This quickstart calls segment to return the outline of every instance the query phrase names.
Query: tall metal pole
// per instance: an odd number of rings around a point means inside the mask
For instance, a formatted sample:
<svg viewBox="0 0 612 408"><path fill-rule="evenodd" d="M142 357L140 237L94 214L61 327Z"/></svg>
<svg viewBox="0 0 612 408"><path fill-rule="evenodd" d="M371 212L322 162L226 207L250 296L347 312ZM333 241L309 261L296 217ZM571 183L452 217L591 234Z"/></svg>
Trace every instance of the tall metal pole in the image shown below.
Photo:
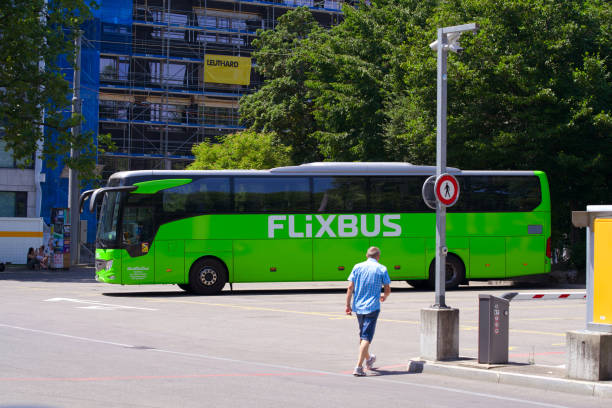
<svg viewBox="0 0 612 408"><path fill-rule="evenodd" d="M437 177L446 172L447 152L447 54L446 46L447 42L447 36L440 27L437 34L438 47L437 48L437 146L436 175ZM434 307L441 308L447 308L445 301L446 261L446 254L443 250L446 246L446 207L438 201L436 211L436 254L435 273L436 277L435 284L435 302Z"/></svg>
<svg viewBox="0 0 612 408"><path fill-rule="evenodd" d="M77 170L69 168L69 189L68 206L70 210L71 237L70 260L71 266L80 263L80 222L79 199L79 176ZM81 40L82 32L79 30L76 35L75 40L75 57L76 57L74 70L73 81L72 115L81 115L80 85L81 65ZM72 129L73 135L75 140L80 136L80 121ZM71 148L70 152L70 156L73 160L77 158L80 153L77 149Z"/></svg>

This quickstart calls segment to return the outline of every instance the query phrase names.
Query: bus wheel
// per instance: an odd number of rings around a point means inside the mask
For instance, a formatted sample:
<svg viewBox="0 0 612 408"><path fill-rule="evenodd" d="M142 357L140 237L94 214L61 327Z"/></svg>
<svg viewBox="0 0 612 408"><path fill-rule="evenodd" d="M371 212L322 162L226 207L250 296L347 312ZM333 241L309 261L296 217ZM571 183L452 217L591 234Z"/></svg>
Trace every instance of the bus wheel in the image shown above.
<svg viewBox="0 0 612 408"><path fill-rule="evenodd" d="M445 286L447 290L452 290L457 288L465 279L465 268L463 263L460 258L453 254L449 254L446 258L446 279ZM433 289L435 289L435 258L430 265L429 272L429 286Z"/></svg>
<svg viewBox="0 0 612 408"><path fill-rule="evenodd" d="M218 260L210 258L204 258L195 262L190 269L189 280L189 285L190 291L196 294L207 295L211 295L218 294L223 288L227 280L227 271L224 265Z"/></svg>

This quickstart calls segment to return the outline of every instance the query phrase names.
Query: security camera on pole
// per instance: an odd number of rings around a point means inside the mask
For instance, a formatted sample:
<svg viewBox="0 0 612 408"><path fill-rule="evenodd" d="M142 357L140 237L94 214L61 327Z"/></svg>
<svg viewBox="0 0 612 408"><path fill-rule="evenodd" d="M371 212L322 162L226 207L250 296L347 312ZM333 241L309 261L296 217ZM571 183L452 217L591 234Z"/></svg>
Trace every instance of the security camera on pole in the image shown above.
<svg viewBox="0 0 612 408"><path fill-rule="evenodd" d="M439 28L437 32L437 40L430 44L431 48L437 52L437 150L435 190L437 203L436 208L436 229L435 302L432 307L421 310L421 332L420 341L421 357L428 360L444 360L457 359L459 354L459 310L450 308L445 304L446 260L447 251L446 244L446 207L454 204L459 196L459 185L454 177L446 173L447 117L447 55L449 50L456 53L463 51L458 41L462 33L468 31L477 32L478 25L473 23L463 25Z"/></svg>

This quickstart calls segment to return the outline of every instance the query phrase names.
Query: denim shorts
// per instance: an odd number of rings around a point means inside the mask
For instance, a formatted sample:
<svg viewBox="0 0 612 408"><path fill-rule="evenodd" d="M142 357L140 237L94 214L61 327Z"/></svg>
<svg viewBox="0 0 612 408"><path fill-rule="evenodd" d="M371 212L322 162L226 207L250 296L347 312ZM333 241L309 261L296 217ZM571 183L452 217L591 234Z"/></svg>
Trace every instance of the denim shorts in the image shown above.
<svg viewBox="0 0 612 408"><path fill-rule="evenodd" d="M367 314L356 314L359 325L359 331L360 339L365 340L371 343L374 335L377 320L380 310L375 311Z"/></svg>

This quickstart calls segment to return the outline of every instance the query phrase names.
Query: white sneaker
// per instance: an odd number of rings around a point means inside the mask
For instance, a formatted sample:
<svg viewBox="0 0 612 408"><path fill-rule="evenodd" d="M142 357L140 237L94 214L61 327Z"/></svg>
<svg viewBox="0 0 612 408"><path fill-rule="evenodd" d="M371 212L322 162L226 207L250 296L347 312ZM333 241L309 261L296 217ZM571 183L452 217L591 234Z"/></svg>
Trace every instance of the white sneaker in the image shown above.
<svg viewBox="0 0 612 408"><path fill-rule="evenodd" d="M356 366L353 372L353 375L357 377L362 376L366 376L366 374L362 367L358 366L357 368Z"/></svg>
<svg viewBox="0 0 612 408"><path fill-rule="evenodd" d="M374 364L376 360L376 356L373 354L371 354L369 359L367 359L365 363L368 370L372 370Z"/></svg>

